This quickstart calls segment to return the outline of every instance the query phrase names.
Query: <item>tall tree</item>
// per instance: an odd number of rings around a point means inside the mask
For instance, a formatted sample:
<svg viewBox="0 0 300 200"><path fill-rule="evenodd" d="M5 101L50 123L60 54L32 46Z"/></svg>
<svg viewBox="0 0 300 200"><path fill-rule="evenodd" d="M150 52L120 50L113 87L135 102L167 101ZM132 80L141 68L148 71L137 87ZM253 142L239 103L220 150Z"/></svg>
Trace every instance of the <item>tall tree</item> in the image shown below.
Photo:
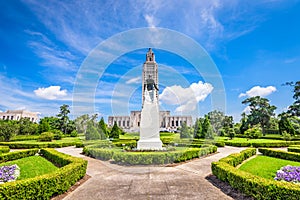
<svg viewBox="0 0 300 200"><path fill-rule="evenodd" d="M279 132L282 136L284 132L285 132L291 135L295 135L295 130L291 123L289 119L290 117L288 113L282 112L284 113L279 114L279 117L280 119L278 123L279 127Z"/></svg>
<svg viewBox="0 0 300 200"><path fill-rule="evenodd" d="M48 120L44 118L40 119L38 127L38 131L37 131L39 134L44 132L48 132L50 130L50 126Z"/></svg>
<svg viewBox="0 0 300 200"><path fill-rule="evenodd" d="M202 125L200 117L199 119L196 119L194 127L194 138L199 139L199 138L203 138L202 131Z"/></svg>
<svg viewBox="0 0 300 200"><path fill-rule="evenodd" d="M57 116L59 119L60 130L65 134L67 134L67 128L69 121L69 119L68 114L70 113L69 106L65 104L64 103L61 107L60 105L60 111L58 115Z"/></svg>
<svg viewBox="0 0 300 200"><path fill-rule="evenodd" d="M214 137L214 133L212 125L211 126L210 121L207 115L206 115L202 125L202 135L205 139L206 138L212 139Z"/></svg>
<svg viewBox="0 0 300 200"><path fill-rule="evenodd" d="M102 116L99 122L99 127L102 131L104 135L108 137L108 132L107 127L104 121L103 117Z"/></svg>
<svg viewBox="0 0 300 200"><path fill-rule="evenodd" d="M120 128L118 126L116 122L115 121L111 131L109 135L110 138L118 139L120 134L121 134Z"/></svg>
<svg viewBox="0 0 300 200"><path fill-rule="evenodd" d="M224 112L218 111L219 110L216 110L209 112L207 115L209 119L212 126L214 132L217 133L218 133L221 128L223 127L224 123L225 116Z"/></svg>
<svg viewBox="0 0 300 200"><path fill-rule="evenodd" d="M296 116L300 117L300 81L295 82L297 83L292 83L294 82L288 83L293 86L294 86L294 91L293 91L294 93L293 98L295 99L294 103L290 106L289 105L288 112L288 113L292 115L292 116Z"/></svg>
<svg viewBox="0 0 300 200"><path fill-rule="evenodd" d="M82 115L78 117L74 120L77 132L80 133L81 133L85 134L87 129L87 124L89 120L89 118L90 118L88 114L84 114L86 115Z"/></svg>
<svg viewBox="0 0 300 200"><path fill-rule="evenodd" d="M260 97L261 96L254 96L256 97L252 97L248 98L241 103L249 106L250 108L250 113L248 116L248 121L251 126L253 126L257 124L260 124L263 134L265 134L265 130L269 123L271 116L273 116L275 115L274 111L276 110L276 106L270 105L268 99Z"/></svg>

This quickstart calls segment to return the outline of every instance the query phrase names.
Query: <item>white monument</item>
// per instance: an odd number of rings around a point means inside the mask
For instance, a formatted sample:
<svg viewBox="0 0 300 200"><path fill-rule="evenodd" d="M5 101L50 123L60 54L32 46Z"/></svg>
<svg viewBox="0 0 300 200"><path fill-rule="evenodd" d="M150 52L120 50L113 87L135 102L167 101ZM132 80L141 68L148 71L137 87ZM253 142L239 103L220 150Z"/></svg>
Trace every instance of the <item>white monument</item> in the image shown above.
<svg viewBox="0 0 300 200"><path fill-rule="evenodd" d="M142 109L141 113L140 134L140 139L137 144L137 149L142 150L162 150L162 143L160 139L159 128L159 115L158 92L158 67L155 61L155 56L150 47L146 55L146 61L143 66L142 93Z"/></svg>

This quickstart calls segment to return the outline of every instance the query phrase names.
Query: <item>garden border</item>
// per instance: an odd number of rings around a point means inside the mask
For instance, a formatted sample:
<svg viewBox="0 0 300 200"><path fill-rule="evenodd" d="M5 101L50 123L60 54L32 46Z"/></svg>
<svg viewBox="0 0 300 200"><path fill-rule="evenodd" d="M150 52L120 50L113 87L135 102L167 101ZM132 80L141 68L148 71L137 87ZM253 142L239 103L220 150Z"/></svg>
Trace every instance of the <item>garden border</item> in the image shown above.
<svg viewBox="0 0 300 200"><path fill-rule="evenodd" d="M300 186L292 183L284 182L280 181L270 180L257 176L251 174L247 172L240 170L235 167L236 166L248 158L256 154L256 149L249 148L237 154L232 154L222 159L217 162L213 162L211 166L213 174L219 179L223 181L228 182L233 188L238 189L244 193L244 194L252 196L256 199L298 199L300 194ZM264 153L265 152L263 148Z"/></svg>
<svg viewBox="0 0 300 200"><path fill-rule="evenodd" d="M53 149L41 149L40 152L41 155L58 166L62 167L54 172L40 176L32 178L11 182L0 184L0 199L50 199L52 196L64 193L66 191L86 174L87 161L80 158L76 158L59 152ZM33 153L27 156L34 155L38 152L38 149L30 149L32 150L19 151L0 155L0 156L11 158L11 157L15 158L17 154L24 155L24 153L19 152L31 152ZM11 154L15 156L9 156L8 154Z"/></svg>

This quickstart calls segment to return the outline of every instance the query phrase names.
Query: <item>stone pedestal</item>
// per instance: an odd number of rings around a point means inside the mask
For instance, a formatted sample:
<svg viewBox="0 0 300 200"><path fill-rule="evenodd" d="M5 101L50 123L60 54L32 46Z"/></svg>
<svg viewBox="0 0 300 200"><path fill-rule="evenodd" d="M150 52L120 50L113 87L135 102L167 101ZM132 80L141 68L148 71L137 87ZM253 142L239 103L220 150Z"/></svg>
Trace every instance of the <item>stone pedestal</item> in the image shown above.
<svg viewBox="0 0 300 200"><path fill-rule="evenodd" d="M160 139L159 128L159 107L157 101L151 101L145 100L141 114L140 133L140 139L137 144L137 149L142 150L162 150L162 143ZM145 95L149 95L148 93Z"/></svg>

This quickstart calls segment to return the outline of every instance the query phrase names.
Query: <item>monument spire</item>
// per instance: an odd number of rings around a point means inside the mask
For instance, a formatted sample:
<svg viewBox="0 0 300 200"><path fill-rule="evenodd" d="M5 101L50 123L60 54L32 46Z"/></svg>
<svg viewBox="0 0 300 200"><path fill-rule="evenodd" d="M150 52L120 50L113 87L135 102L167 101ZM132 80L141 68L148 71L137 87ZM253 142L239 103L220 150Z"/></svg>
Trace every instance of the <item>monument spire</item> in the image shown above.
<svg viewBox="0 0 300 200"><path fill-rule="evenodd" d="M137 149L152 150L162 150L162 143L160 139L159 128L159 115L158 92L158 66L155 61L155 56L150 47L146 55L146 60L143 66L142 79L142 107L141 116L140 135L140 139L137 144Z"/></svg>

